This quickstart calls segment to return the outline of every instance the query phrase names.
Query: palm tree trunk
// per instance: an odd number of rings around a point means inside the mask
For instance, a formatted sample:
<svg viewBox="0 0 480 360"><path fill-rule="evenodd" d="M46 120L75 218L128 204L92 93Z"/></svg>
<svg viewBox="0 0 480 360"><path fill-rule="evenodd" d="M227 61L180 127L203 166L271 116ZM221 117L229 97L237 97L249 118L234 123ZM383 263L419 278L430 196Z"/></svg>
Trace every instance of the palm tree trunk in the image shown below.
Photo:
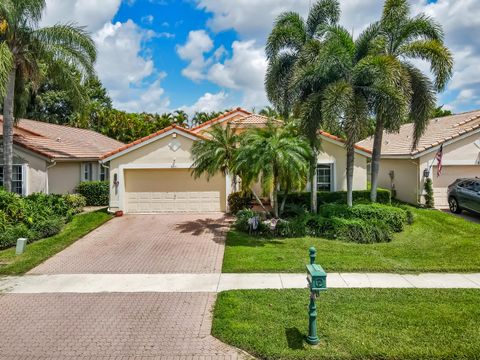
<svg viewBox="0 0 480 360"><path fill-rule="evenodd" d="M274 177L273 196L273 207L274 217L277 218L279 217L279 213L278 194L278 188L277 177Z"/></svg>
<svg viewBox="0 0 480 360"><path fill-rule="evenodd" d="M314 149L310 171L311 193L311 212L316 215L318 207L317 200L317 153L316 149Z"/></svg>
<svg viewBox="0 0 480 360"><path fill-rule="evenodd" d="M353 188L354 158L355 154L354 147L352 146L348 146L347 149L347 167L346 171L347 175L347 205L350 207L354 206L353 205Z"/></svg>
<svg viewBox="0 0 480 360"><path fill-rule="evenodd" d="M285 207L289 192L289 187L286 187L283 199L282 198L282 202L280 208L280 215L283 214Z"/></svg>
<svg viewBox="0 0 480 360"><path fill-rule="evenodd" d="M6 191L11 192L12 190L12 174L13 152L13 139L14 117L14 98L16 74L16 69L14 66L8 75L7 92L4 99L3 130L3 186Z"/></svg>
<svg viewBox="0 0 480 360"><path fill-rule="evenodd" d="M376 203L377 199L378 177L380 164L381 152L383 136L384 125L382 120L377 117L374 139L372 155L371 172L371 201Z"/></svg>
<svg viewBox="0 0 480 360"><path fill-rule="evenodd" d="M258 203L267 214L268 212L268 211L264 205L259 197L253 189L251 189L253 195Z"/></svg>

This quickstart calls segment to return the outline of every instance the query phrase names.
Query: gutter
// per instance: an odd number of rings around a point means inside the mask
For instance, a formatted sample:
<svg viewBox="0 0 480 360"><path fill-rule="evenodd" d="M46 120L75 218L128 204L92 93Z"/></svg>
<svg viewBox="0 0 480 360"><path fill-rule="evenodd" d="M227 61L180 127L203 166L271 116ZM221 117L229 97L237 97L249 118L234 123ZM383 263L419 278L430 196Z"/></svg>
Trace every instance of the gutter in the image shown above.
<svg viewBox="0 0 480 360"><path fill-rule="evenodd" d="M55 160L51 160L51 164L46 167L46 193L48 196L49 192L49 169L50 169L57 165L57 162Z"/></svg>

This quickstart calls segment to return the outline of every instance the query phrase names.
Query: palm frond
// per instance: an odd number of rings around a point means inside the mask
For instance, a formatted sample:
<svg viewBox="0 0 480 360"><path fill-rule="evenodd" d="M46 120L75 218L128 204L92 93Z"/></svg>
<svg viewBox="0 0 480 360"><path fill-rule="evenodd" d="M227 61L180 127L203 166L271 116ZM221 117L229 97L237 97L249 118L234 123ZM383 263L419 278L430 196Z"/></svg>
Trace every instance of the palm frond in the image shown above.
<svg viewBox="0 0 480 360"><path fill-rule="evenodd" d="M407 57L420 59L430 62L431 70L435 77L435 86L438 91L440 91L444 89L447 83L452 76L453 70L453 56L448 48L439 41L437 40L418 40L402 46L399 51L399 53Z"/></svg>
<svg viewBox="0 0 480 360"><path fill-rule="evenodd" d="M8 75L12 68L13 62L13 58L9 48L5 42L0 42L0 98L2 98L5 93L6 89L6 84L8 79Z"/></svg>
<svg viewBox="0 0 480 360"><path fill-rule="evenodd" d="M402 44L417 40L434 40L443 42L444 36L443 30L440 24L432 18L424 14L420 14L415 17L404 21L399 27L393 48L395 50Z"/></svg>
<svg viewBox="0 0 480 360"><path fill-rule="evenodd" d="M294 12L287 12L282 14L277 18L272 31L267 39L266 50L267 59L272 59L279 55L280 51L289 50L299 52L302 48L307 38L305 26L303 18L298 14Z"/></svg>
<svg viewBox="0 0 480 360"><path fill-rule="evenodd" d="M310 38L314 37L317 33L319 29L327 25L334 25L339 21L340 17L340 5L338 0L318 0L312 7L309 12L308 18L306 23L307 33Z"/></svg>

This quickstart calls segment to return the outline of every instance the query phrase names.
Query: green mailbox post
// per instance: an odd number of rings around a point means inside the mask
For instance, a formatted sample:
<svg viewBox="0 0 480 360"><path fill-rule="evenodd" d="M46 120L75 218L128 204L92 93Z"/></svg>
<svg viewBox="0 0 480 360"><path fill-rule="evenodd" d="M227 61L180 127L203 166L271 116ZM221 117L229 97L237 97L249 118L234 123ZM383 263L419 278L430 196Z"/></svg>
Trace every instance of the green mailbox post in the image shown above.
<svg viewBox="0 0 480 360"><path fill-rule="evenodd" d="M317 310L315 300L319 295L321 291L327 290L326 281L327 274L320 265L315 264L316 253L316 249L313 247L309 248L310 264L306 265L307 271L307 279L310 291L309 316L309 333L307 337L307 342L311 345L315 345L319 343L319 339L317 333L317 328L316 324L317 316Z"/></svg>

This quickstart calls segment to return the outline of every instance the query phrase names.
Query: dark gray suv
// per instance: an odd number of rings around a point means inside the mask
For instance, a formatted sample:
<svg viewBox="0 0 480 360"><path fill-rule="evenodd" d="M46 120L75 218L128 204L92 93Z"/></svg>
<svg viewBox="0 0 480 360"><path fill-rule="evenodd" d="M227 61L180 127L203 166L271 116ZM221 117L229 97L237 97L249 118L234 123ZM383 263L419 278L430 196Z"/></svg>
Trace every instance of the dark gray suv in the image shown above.
<svg viewBox="0 0 480 360"><path fill-rule="evenodd" d="M458 179L448 187L448 199L450 211L454 213L460 213L464 210L474 212L480 214L480 178L464 178L462 179Z"/></svg>

